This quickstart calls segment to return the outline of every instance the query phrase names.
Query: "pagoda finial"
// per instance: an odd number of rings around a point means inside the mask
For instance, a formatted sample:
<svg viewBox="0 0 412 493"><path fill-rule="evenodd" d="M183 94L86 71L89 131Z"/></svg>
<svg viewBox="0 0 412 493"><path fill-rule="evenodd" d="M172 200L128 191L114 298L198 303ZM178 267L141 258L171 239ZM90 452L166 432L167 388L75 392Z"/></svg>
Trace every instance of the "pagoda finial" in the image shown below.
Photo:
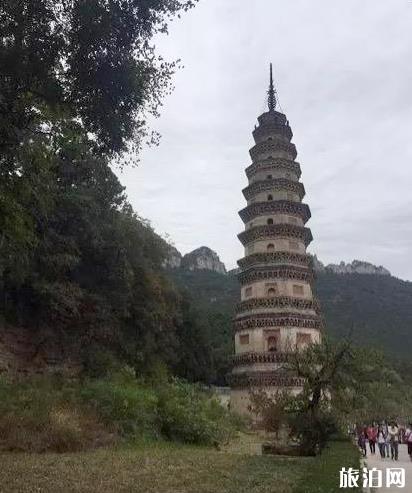
<svg viewBox="0 0 412 493"><path fill-rule="evenodd" d="M268 105L269 111L274 111L276 107L276 99L274 87L273 82L272 63L270 63L270 81L268 93Z"/></svg>

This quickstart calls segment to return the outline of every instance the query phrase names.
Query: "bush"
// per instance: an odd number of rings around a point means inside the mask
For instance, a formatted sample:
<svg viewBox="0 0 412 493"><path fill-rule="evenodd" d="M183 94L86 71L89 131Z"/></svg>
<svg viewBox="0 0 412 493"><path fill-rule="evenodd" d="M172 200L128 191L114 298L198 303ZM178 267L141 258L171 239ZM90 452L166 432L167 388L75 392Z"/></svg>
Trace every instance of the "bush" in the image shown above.
<svg viewBox="0 0 412 493"><path fill-rule="evenodd" d="M42 452L47 450L59 452L83 450L92 446L97 443L107 443L110 437L105 429L94 415L78 406L73 398L74 393L69 384L64 389L58 379L42 378L44 379L34 379L27 382L11 384L0 380L0 449L7 450L16 450L36 452Z"/></svg>
<svg viewBox="0 0 412 493"><path fill-rule="evenodd" d="M179 380L175 380L159 389L159 408L161 423L161 432L167 439L187 443L211 445L217 445L226 441L235 433L235 424L234 420L215 398L202 391L198 386Z"/></svg>
<svg viewBox="0 0 412 493"><path fill-rule="evenodd" d="M158 397L153 389L138 383L134 378L121 374L110 380L92 380L85 382L80 390L81 399L86 406L91 407L106 425L114 427L121 437L129 439L146 438L155 438L159 436Z"/></svg>
<svg viewBox="0 0 412 493"><path fill-rule="evenodd" d="M0 380L0 450L18 450L40 452L48 450L57 452L74 451L94 447L121 439L131 441L146 439L166 439L195 444L216 445L225 441L235 432L236 423L226 410L210 395L199 387L179 380L164 381L160 384L149 385L142 381L138 381L130 371L123 370L107 379L88 379L81 382L74 382L48 377L13 384Z"/></svg>
<svg viewBox="0 0 412 493"><path fill-rule="evenodd" d="M322 451L331 437L337 434L338 430L336 419L331 412L321 410L317 412L304 411L288 414L288 423L292 435L299 440L301 451L303 455L315 455L322 452Z"/></svg>

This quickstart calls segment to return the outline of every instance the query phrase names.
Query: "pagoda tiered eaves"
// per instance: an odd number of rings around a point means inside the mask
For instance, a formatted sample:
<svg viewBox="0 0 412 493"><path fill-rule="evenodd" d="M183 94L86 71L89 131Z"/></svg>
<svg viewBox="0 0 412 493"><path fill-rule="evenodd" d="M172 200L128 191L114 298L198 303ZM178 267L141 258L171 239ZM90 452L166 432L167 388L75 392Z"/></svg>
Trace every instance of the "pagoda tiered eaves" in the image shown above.
<svg viewBox="0 0 412 493"><path fill-rule="evenodd" d="M307 205L300 202L295 202L287 200L273 200L275 201L259 202L252 203L240 211L239 215L245 223L259 216L275 214L283 214L297 216L301 218L304 224L310 219L311 215L309 207Z"/></svg>
<svg viewBox="0 0 412 493"><path fill-rule="evenodd" d="M303 184L299 182L288 179L283 178L279 178L275 179L272 178L254 182L243 190L242 192L246 200L249 200L255 197L258 193L266 191L284 191L296 193L299 197L300 200L302 200L305 194L305 190Z"/></svg>
<svg viewBox="0 0 412 493"><path fill-rule="evenodd" d="M305 379L290 375L283 375L278 371L274 370L272 371L258 372L254 371L249 373L233 373L230 375L229 382L232 388L245 389L260 387L268 388L273 387L277 388L282 387L301 388L304 384L304 380Z"/></svg>
<svg viewBox="0 0 412 493"><path fill-rule="evenodd" d="M283 140L277 139L275 140L270 140L258 143L250 149L250 155L253 161L258 159L263 155L277 152L282 151L289 154L292 159L295 159L297 156L297 151L295 145L289 142Z"/></svg>
<svg viewBox="0 0 412 493"><path fill-rule="evenodd" d="M308 328L322 330L323 326L323 322L317 314L315 315L296 313L279 312L277 313L253 313L248 315L238 316L233 320L233 329L235 332L247 329L262 327L291 327Z"/></svg>
<svg viewBox="0 0 412 493"><path fill-rule="evenodd" d="M259 266L263 264L270 266L274 264L282 264L280 265L291 264L293 265L298 264L304 266L310 266L312 262L310 255L306 254L293 253L288 251L280 251L276 252L266 252L254 253L238 260L238 264L241 269L245 270L253 266Z"/></svg>
<svg viewBox="0 0 412 493"><path fill-rule="evenodd" d="M314 274L312 269L308 268L288 265L278 266L267 266L256 267L241 271L238 275L238 279L241 285L242 286L258 280L279 279L292 279L310 282L313 281Z"/></svg>
<svg viewBox="0 0 412 493"><path fill-rule="evenodd" d="M241 301L235 308L235 313L241 313L250 311L255 309L270 308L287 308L301 310L312 310L315 312L319 312L319 302L313 299L298 298L287 296L280 296L278 297L268 297L252 298Z"/></svg>
<svg viewBox="0 0 412 493"><path fill-rule="evenodd" d="M282 352L283 353L269 352L248 352L235 355L233 355L231 361L233 366L241 366L250 364L261 363L287 363L290 359L290 353Z"/></svg>
<svg viewBox="0 0 412 493"><path fill-rule="evenodd" d="M249 180L259 171L263 171L284 170L290 172L295 173L298 179L300 178L301 174L300 164L294 160L278 157L276 158L272 157L267 158L254 161L251 165L246 168L245 172Z"/></svg>
<svg viewBox="0 0 412 493"><path fill-rule="evenodd" d="M267 123L266 125L262 125L257 127L253 130L252 134L256 142L266 140L274 135L274 134L283 137L289 141L292 139L293 135L291 128L283 122L281 123Z"/></svg>
<svg viewBox="0 0 412 493"><path fill-rule="evenodd" d="M276 237L282 237L298 239L302 240L307 247L313 239L312 234L310 229L305 227L288 224L266 224L268 225L255 226L239 234L238 237L242 244L245 245L257 239L268 239Z"/></svg>

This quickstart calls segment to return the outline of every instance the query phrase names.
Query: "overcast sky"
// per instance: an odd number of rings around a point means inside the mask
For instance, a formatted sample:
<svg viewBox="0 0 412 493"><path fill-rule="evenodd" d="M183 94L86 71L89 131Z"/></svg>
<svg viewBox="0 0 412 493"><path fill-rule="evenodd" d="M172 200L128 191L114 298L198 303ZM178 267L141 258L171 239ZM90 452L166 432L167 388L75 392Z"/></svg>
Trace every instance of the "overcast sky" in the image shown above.
<svg viewBox="0 0 412 493"><path fill-rule="evenodd" d="M174 76L175 90L164 102L161 117L151 125L162 134L160 147L146 149L137 168L127 169L119 176L137 213L150 220L158 233L168 235L183 254L205 244L217 252L228 268L232 268L243 254L237 235L244 227L237 213L246 204L240 190L248 184L243 170L250 164L249 149L253 144L251 133L258 115L265 111L265 94L268 83L269 62L273 61L275 82L282 108L290 121L307 194L304 200L311 207L312 219L308 222L315 239L308 249L326 263L359 259L386 266L397 277L412 280L411 242L412 232L412 0L254 0L201 0L197 7L170 26L170 34L157 42L159 51L169 59L181 58L185 67Z"/></svg>

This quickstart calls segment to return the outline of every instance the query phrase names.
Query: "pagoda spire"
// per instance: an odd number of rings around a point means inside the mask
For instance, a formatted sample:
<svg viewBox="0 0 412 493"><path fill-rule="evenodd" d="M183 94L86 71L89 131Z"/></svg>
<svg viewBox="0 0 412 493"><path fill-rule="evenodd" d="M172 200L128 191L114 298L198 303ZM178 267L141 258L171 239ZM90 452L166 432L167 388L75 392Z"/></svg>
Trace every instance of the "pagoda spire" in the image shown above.
<svg viewBox="0 0 412 493"><path fill-rule="evenodd" d="M276 99L273 81L272 64L271 62L270 65L270 81L268 93L268 105L269 111L275 111L276 105Z"/></svg>

